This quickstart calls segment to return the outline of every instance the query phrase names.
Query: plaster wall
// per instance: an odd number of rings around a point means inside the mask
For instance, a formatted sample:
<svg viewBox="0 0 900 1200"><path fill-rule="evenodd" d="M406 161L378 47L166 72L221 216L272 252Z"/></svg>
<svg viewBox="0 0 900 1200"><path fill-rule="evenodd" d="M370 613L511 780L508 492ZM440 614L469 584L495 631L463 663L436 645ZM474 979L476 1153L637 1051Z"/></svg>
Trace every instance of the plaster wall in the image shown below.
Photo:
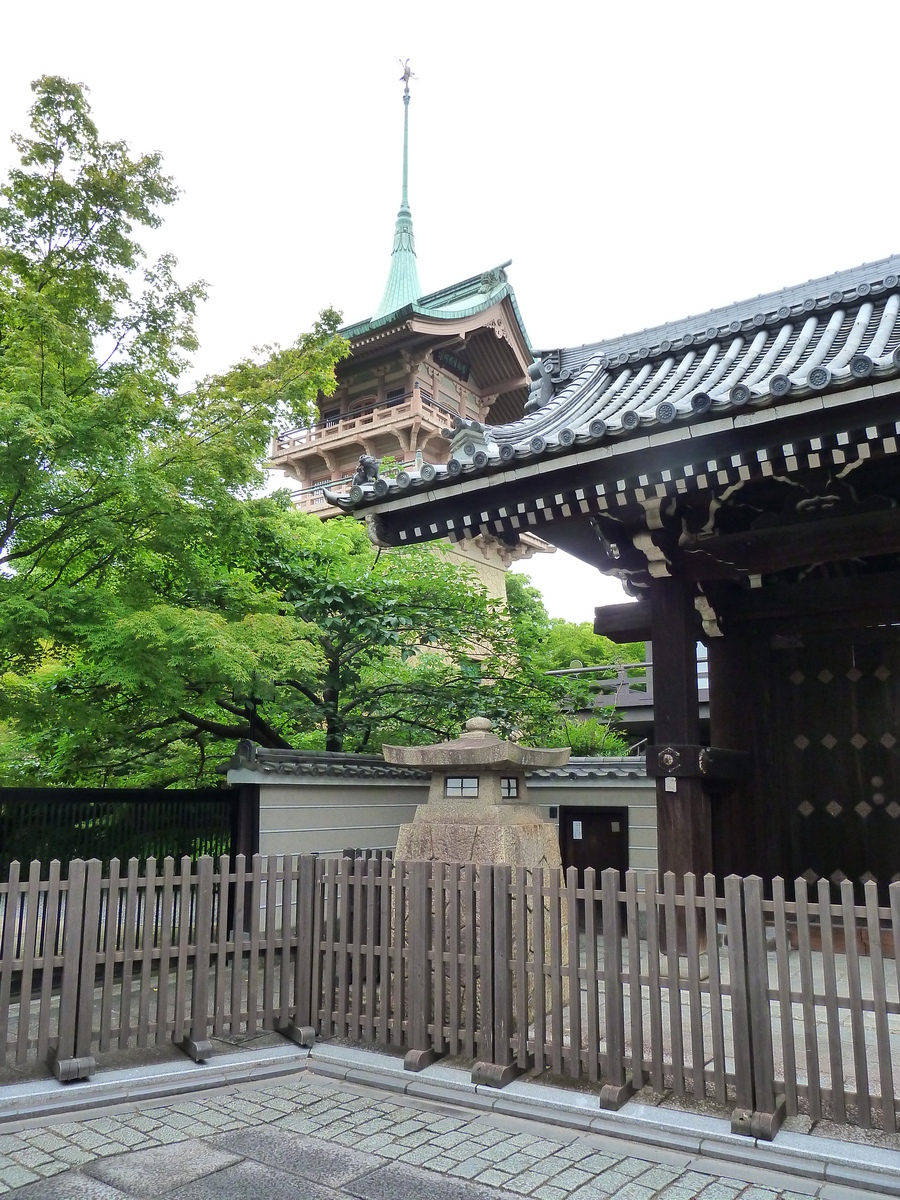
<svg viewBox="0 0 900 1200"><path fill-rule="evenodd" d="M412 821L417 805L427 801L428 780L362 779L308 775L280 776L277 780L249 771L229 772L229 781L260 784L260 854L312 854L339 856L345 847L394 850L401 823ZM598 779L528 777L529 798L549 820L551 807L626 807L629 813L629 864L636 870L657 870L657 836L654 782L641 775L634 778L611 777Z"/></svg>

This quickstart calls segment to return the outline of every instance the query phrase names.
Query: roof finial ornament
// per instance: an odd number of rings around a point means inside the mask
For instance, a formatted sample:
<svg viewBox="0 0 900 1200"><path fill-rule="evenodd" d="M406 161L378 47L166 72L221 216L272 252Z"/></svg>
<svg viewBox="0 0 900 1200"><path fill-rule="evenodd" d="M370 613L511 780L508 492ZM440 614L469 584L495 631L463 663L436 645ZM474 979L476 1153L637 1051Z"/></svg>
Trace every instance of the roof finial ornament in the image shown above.
<svg viewBox="0 0 900 1200"><path fill-rule="evenodd" d="M398 58L398 61L403 69L403 74L400 80L405 83L404 94L406 97L409 93L409 80L417 78L410 67L408 57L405 61Z"/></svg>
<svg viewBox="0 0 900 1200"><path fill-rule="evenodd" d="M399 80L404 83L403 101L404 105L404 128L401 203L397 218L389 276L381 302L373 317L375 319L391 314L416 300L421 294L421 287L419 283L411 213L408 201L408 126L410 95L409 80L416 78L411 69L408 60L398 60L404 71Z"/></svg>

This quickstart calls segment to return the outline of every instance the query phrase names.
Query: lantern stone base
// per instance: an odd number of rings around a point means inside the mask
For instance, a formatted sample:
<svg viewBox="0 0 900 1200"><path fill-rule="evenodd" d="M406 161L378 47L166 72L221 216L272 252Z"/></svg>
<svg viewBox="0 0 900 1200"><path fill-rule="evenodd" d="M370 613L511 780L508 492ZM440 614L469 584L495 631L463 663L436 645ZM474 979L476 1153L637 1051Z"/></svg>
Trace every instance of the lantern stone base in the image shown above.
<svg viewBox="0 0 900 1200"><path fill-rule="evenodd" d="M418 809L413 822L401 826L395 855L399 860L416 861L426 860L450 863L503 864L528 867L561 868L561 860L556 827L542 819L538 810L531 805L483 805L443 803L432 801Z"/></svg>

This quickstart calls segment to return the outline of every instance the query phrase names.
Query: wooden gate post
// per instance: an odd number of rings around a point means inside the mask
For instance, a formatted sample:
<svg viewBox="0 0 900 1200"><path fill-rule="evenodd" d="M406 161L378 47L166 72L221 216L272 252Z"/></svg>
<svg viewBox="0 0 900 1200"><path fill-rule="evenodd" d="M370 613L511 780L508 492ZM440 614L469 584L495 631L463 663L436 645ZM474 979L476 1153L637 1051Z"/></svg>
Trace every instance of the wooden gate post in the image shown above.
<svg viewBox="0 0 900 1200"><path fill-rule="evenodd" d="M429 960L430 936L432 925L432 906L436 901L429 888L430 862L416 861L409 864L409 882L407 898L409 913L409 928L407 970L408 981L405 991L409 1015L409 1048L404 1059L404 1069L411 1071L422 1070L440 1057L431 1043L428 1033L429 1018L432 1011L433 994L431 965Z"/></svg>
<svg viewBox="0 0 900 1200"><path fill-rule="evenodd" d="M627 1101L633 1091L632 1081L625 1071L625 1043L624 1002L622 978L622 952L621 911L619 900L619 871L610 867L602 872L602 931L604 951L604 985L606 1056L607 1064L606 1080L600 1090L599 1103L601 1108L617 1110ZM588 987L596 987L596 981L588 979ZM586 899L586 905L594 901Z"/></svg>
<svg viewBox="0 0 900 1200"><path fill-rule="evenodd" d="M492 1014L483 1007L482 1022L492 1019L492 1054L490 1059L482 1059L474 1064L471 1077L473 1083L503 1088L522 1072L512 1052L513 1016L513 999L511 965L513 953L512 922L511 871L510 865L499 864L479 869L491 872L493 885L490 898L493 914L493 953L491 967ZM520 1020L527 1011L527 996L521 995L519 1003ZM488 937L484 911L482 911L482 938ZM521 946L518 953L527 954L527 946ZM488 893L483 888L481 895L483 900Z"/></svg>
<svg viewBox="0 0 900 1200"><path fill-rule="evenodd" d="M214 1052L208 1035L208 1005L213 889L213 859L209 856L202 856L197 863L194 928L194 950L191 1007L191 1033L181 1044L181 1048L195 1061L206 1061ZM187 919L187 914L183 912L182 919Z"/></svg>
<svg viewBox="0 0 900 1200"><path fill-rule="evenodd" d="M747 962L747 975L754 1099L754 1107L751 1120L751 1133L758 1138L772 1140L786 1117L785 1096L776 1096L774 1082L774 1059L770 1009L768 993L768 967L763 899L763 882L759 876L750 876L743 880Z"/></svg>
<svg viewBox="0 0 900 1200"><path fill-rule="evenodd" d="M313 1005L312 990L313 968L314 955L318 952L314 939L314 921L318 891L318 881L316 873L316 860L304 854L299 861L294 928L296 932L292 939L295 955L294 994L294 1016L280 1032L300 1045L308 1047L314 1045L316 1034L313 1017L318 1005Z"/></svg>
<svg viewBox="0 0 900 1200"><path fill-rule="evenodd" d="M90 1042L88 1037L88 1054L79 1055L80 1027L79 996L81 977L86 881L86 864L82 859L70 861L66 893L65 924L63 938L63 962L60 994L57 1048L50 1051L49 1064L57 1079L66 1082L87 1078L93 1073L97 1064L89 1052ZM93 976L90 991L93 998Z"/></svg>

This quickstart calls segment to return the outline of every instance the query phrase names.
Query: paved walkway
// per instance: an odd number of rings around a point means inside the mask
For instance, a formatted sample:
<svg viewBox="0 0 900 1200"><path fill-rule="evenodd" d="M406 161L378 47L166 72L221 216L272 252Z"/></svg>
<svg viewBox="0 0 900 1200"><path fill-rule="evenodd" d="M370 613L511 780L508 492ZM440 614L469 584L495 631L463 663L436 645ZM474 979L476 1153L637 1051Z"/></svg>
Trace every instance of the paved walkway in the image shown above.
<svg viewBox="0 0 900 1200"><path fill-rule="evenodd" d="M811 1195L826 1200L861 1200L865 1193L811 1179L786 1180L774 1171L711 1160L510 1117L405 1097L395 1097L363 1086L302 1073L285 1082L223 1088L177 1103L120 1106L88 1119L33 1121L13 1132L0 1132L0 1192L20 1200L113 1200L164 1196L169 1200L332 1200L342 1197L376 1200L567 1200L800 1200Z"/></svg>

